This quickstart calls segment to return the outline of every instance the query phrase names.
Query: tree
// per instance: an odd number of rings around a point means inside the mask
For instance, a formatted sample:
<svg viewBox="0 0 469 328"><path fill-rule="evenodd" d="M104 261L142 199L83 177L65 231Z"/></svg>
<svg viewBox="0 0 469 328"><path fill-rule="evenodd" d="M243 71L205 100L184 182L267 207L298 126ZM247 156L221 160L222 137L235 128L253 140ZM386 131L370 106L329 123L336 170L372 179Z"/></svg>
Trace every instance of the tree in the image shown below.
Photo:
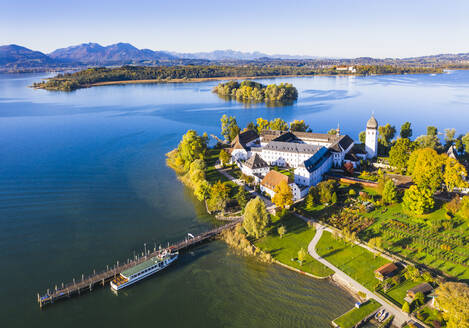
<svg viewBox="0 0 469 328"><path fill-rule="evenodd" d="M408 265L404 274L405 278L408 280L416 281L417 280L420 278L420 273L418 269L413 265Z"/></svg>
<svg viewBox="0 0 469 328"><path fill-rule="evenodd" d="M313 210L316 204L315 205L315 200L314 196L310 193L309 192L306 198L306 202L305 206L306 210L310 211Z"/></svg>
<svg viewBox="0 0 469 328"><path fill-rule="evenodd" d="M360 143L365 144L366 140L366 133L365 131L361 131L359 134L359 139Z"/></svg>
<svg viewBox="0 0 469 328"><path fill-rule="evenodd" d="M239 206L244 210L248 200L248 195L246 191L243 186L239 186L238 189L238 191L235 197L237 201Z"/></svg>
<svg viewBox="0 0 469 328"><path fill-rule="evenodd" d="M225 165L230 161L231 157L223 148L220 152L219 157L219 159L222 165Z"/></svg>
<svg viewBox="0 0 469 328"><path fill-rule="evenodd" d="M180 159L183 164L185 169L189 169L191 163L197 159L204 159L205 154L207 149L207 145L208 137L206 134L199 136L195 130L188 130L186 134L183 137L177 148L177 155Z"/></svg>
<svg viewBox="0 0 469 328"><path fill-rule="evenodd" d="M405 313L410 313L410 306L408 302L406 301L405 300L402 307L402 311Z"/></svg>
<svg viewBox="0 0 469 328"><path fill-rule="evenodd" d="M258 238L266 234L266 228L269 223L269 215L266 208L265 204L258 196L248 202L246 205L244 213L243 227L249 236L253 236Z"/></svg>
<svg viewBox="0 0 469 328"><path fill-rule="evenodd" d="M336 204L338 200L337 194L335 191L332 195L331 199L331 203L334 204Z"/></svg>
<svg viewBox="0 0 469 328"><path fill-rule="evenodd" d="M415 147L412 141L407 138L399 138L394 144L391 148L389 154L389 164L394 167L402 171L406 169L409 158L411 154Z"/></svg>
<svg viewBox="0 0 469 328"><path fill-rule="evenodd" d="M427 129L427 136L435 136L435 138L438 134L438 129L436 127L432 126L428 126Z"/></svg>
<svg viewBox="0 0 469 328"><path fill-rule="evenodd" d="M285 208L288 207L293 204L293 194L290 187L286 181L281 181L276 187L275 185L274 191L275 193L272 199L273 203L277 206L281 208Z"/></svg>
<svg viewBox="0 0 469 328"><path fill-rule="evenodd" d="M394 137L396 132L395 126L391 126L388 122L388 124L381 126L378 127L379 133L379 139L384 146L388 148L390 145L391 141Z"/></svg>
<svg viewBox="0 0 469 328"><path fill-rule="evenodd" d="M224 211L227 199L228 199L230 189L229 188L227 184L220 181L218 181L218 182L212 185L210 189L210 197L207 204L210 209L211 210L220 211Z"/></svg>
<svg viewBox="0 0 469 328"><path fill-rule="evenodd" d="M269 121L262 118L257 118L256 122L257 128L259 135L262 131L266 130L269 130L269 125L270 125Z"/></svg>
<svg viewBox="0 0 469 328"><path fill-rule="evenodd" d="M382 238L380 237L373 237L375 238L371 238L368 242L368 246L372 247L373 248L381 249L382 247Z"/></svg>
<svg viewBox="0 0 469 328"><path fill-rule="evenodd" d="M417 215L421 215L433 209L435 203L433 197L433 193L430 189L426 188L420 188L414 185L413 184L410 188L405 191L403 199L403 207L412 213Z"/></svg>
<svg viewBox="0 0 469 328"><path fill-rule="evenodd" d="M251 122L248 123L246 127L246 130L250 130L257 131L257 127L256 124L251 121Z"/></svg>
<svg viewBox="0 0 469 328"><path fill-rule="evenodd" d="M269 125L271 130L275 130L286 131L288 130L288 124L283 120L279 118L275 118L274 120L270 121L270 123Z"/></svg>
<svg viewBox="0 0 469 328"><path fill-rule="evenodd" d="M420 189L429 189L433 192L440 188L443 178L442 168L444 163L443 158L434 149L428 148L417 149L410 155L408 163L408 170L411 174L414 182Z"/></svg>
<svg viewBox="0 0 469 328"><path fill-rule="evenodd" d="M467 220L469 220L469 196L464 196L463 198L462 196L460 208L458 212L458 214L462 217Z"/></svg>
<svg viewBox="0 0 469 328"><path fill-rule="evenodd" d="M221 119L221 127L222 131L221 133L228 142L230 142L239 134L240 130L240 129L237 123L236 118L231 116L229 117L225 114L224 114Z"/></svg>
<svg viewBox="0 0 469 328"><path fill-rule="evenodd" d="M337 182L334 180L327 180L321 182L316 186L317 188L318 193L320 201L323 204L331 202L333 193L336 191Z"/></svg>
<svg viewBox="0 0 469 328"><path fill-rule="evenodd" d="M395 202L397 197L397 191L394 182L390 179L386 181L383 191L382 195L382 199L385 204L391 204Z"/></svg>
<svg viewBox="0 0 469 328"><path fill-rule="evenodd" d="M309 129L309 126L305 124L304 120L294 120L294 121L290 123L290 131L305 132Z"/></svg>
<svg viewBox="0 0 469 328"><path fill-rule="evenodd" d="M401 127L400 133L400 137L410 139L412 136L412 132L411 123L409 122L405 122Z"/></svg>
<svg viewBox="0 0 469 328"><path fill-rule="evenodd" d="M298 261L299 259L301 266L303 263L307 258L308 254L306 250L302 247L298 252Z"/></svg>
<svg viewBox="0 0 469 328"><path fill-rule="evenodd" d="M444 182L447 190L451 192L456 188L463 188L467 187L468 183L464 180L467 175L467 172L464 166L460 162L455 159L450 157L446 157L445 166L443 177Z"/></svg>
<svg viewBox="0 0 469 328"><path fill-rule="evenodd" d="M278 234L281 237L279 238L283 238L284 234L285 235L287 231L285 227L286 226L280 225L282 226L279 226L277 230Z"/></svg>
<svg viewBox="0 0 469 328"><path fill-rule="evenodd" d="M415 295L414 299L417 303L419 305L423 305L425 300L425 297L423 293L421 292L417 292Z"/></svg>
<svg viewBox="0 0 469 328"><path fill-rule="evenodd" d="M447 322L447 328L469 328L469 286L464 283L448 282L442 284L436 289L437 301L439 307L442 311L443 316Z"/></svg>
<svg viewBox="0 0 469 328"><path fill-rule="evenodd" d="M462 143L463 143L464 147L466 153L469 153L469 132L465 134L461 139Z"/></svg>
<svg viewBox="0 0 469 328"><path fill-rule="evenodd" d="M339 132L335 129L330 129L327 133L330 135L337 135L337 132Z"/></svg>
<svg viewBox="0 0 469 328"><path fill-rule="evenodd" d="M437 136L429 135L423 135L416 138L415 143L418 147L419 148L431 148L436 150L441 148L441 144L440 141Z"/></svg>
<svg viewBox="0 0 469 328"><path fill-rule="evenodd" d="M452 145L454 143L456 131L453 127L452 129L445 129L445 136L444 138L446 142L446 146L448 147Z"/></svg>

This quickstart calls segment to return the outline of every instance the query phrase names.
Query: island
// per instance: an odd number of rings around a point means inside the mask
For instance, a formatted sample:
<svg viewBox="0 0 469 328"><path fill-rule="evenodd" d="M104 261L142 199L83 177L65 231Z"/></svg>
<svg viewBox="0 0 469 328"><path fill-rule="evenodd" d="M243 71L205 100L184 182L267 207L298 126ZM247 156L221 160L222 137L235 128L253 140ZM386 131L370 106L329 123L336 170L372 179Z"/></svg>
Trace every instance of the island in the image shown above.
<svg viewBox="0 0 469 328"><path fill-rule="evenodd" d="M456 138L455 129L445 129L445 143L441 143L436 126L429 126L426 134L413 139L411 122L404 122L396 139L396 127L389 124L380 125L373 116L364 124L365 130L356 141L339 129L329 129L327 133L312 132L305 120L295 120L289 124L279 118L270 121L260 118L241 129L234 117L221 117L221 136L215 146L208 147L209 135L190 130L184 135L177 148L167 154L167 162L178 174L180 180L193 190L194 196L205 204L207 211L221 221L242 220L236 227L223 232L222 239L237 252L270 263L275 263L313 278L330 279L347 289L357 299L356 308L333 320L332 324L342 327L354 327L365 320L374 320L382 327L391 325L411 327L418 323L434 327L464 327L468 322L467 309L469 290L466 282L469 278L469 182L466 174L469 163L469 132Z"/></svg>
<svg viewBox="0 0 469 328"><path fill-rule="evenodd" d="M174 66L126 66L110 68L106 67L89 68L73 73L61 73L54 77L41 82L34 83L31 87L55 91L72 91L77 89L103 85L135 83L190 82L197 82L228 79L228 80L294 76L309 76L321 74L326 75L359 75L384 74L442 73L443 69L432 67L414 67L387 65L360 65L343 68L334 66L328 67L315 67L307 65L297 66L284 64L280 65L251 65L196 65Z"/></svg>
<svg viewBox="0 0 469 328"><path fill-rule="evenodd" d="M281 83L278 85L274 84L266 85L248 80L243 81L240 83L234 80L225 83L221 83L213 88L213 92L226 99L235 99L240 101L251 102L251 101L258 102L265 102L288 103L297 100L298 96L298 91L291 83Z"/></svg>

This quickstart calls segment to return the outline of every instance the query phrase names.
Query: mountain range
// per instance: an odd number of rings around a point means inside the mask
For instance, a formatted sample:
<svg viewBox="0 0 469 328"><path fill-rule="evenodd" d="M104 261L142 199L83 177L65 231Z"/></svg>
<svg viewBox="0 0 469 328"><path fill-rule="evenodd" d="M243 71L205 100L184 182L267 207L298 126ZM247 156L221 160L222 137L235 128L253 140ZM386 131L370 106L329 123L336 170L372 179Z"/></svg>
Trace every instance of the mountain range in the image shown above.
<svg viewBox="0 0 469 328"><path fill-rule="evenodd" d="M321 65L392 64L415 65L440 65L444 64L461 65L469 65L469 53L451 54L445 54L399 59L393 58L379 59L366 57L351 59L323 58L289 55L270 55L259 52L244 52L232 50L217 50L210 52L184 53L165 51L156 51L148 49L139 49L128 43L118 43L106 46L95 43L85 43L79 45L58 49L48 54L33 50L17 45L8 45L0 46L0 71L29 71L73 69L96 66L147 65L157 65L218 64L231 64L239 62L253 62L257 64L261 63L297 65Z"/></svg>

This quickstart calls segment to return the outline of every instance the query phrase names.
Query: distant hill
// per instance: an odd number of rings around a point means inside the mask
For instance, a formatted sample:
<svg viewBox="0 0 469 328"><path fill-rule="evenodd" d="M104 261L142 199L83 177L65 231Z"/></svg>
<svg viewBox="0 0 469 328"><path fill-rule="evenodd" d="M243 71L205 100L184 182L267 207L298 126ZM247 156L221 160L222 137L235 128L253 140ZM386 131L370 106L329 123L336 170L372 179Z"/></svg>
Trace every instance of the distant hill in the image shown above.
<svg viewBox="0 0 469 328"><path fill-rule="evenodd" d="M38 51L34 51L24 47L12 44L13 45L0 46L0 66L9 67L40 67L52 65L61 64L61 62L56 61L51 58L43 53Z"/></svg>
<svg viewBox="0 0 469 328"><path fill-rule="evenodd" d="M127 65L150 66L161 65L165 66L184 65L227 65L231 66L248 65L290 66L324 68L343 65L384 65L413 67L469 68L469 53L449 54L442 54L408 58L373 58L369 57L349 58L323 58L304 56L275 54L270 55L256 51L252 52L245 52L233 50L217 50L209 52L183 53L164 51L156 51L148 49L139 49L128 43L119 43L105 46L95 43L82 44L59 49L47 54L17 45L10 45L0 46L0 71L14 72L21 71L74 70L98 66L118 66Z"/></svg>
<svg viewBox="0 0 469 328"><path fill-rule="evenodd" d="M84 44L58 49L49 54L51 58L92 65L117 65L141 63L147 61L176 60L176 57L166 52L160 51L153 51L149 49L138 49L130 44L126 43L119 43L107 46L102 46L96 43L86 43Z"/></svg>

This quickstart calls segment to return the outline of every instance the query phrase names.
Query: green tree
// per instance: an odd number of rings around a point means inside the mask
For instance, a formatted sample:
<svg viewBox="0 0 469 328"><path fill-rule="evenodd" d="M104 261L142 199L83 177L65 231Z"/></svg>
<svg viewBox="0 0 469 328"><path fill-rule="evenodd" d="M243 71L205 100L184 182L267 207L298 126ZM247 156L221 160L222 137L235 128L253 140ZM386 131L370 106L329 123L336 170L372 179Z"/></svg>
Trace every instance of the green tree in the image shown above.
<svg viewBox="0 0 469 328"><path fill-rule="evenodd" d="M330 129L328 132L329 135L336 135L337 134L337 130L335 129Z"/></svg>
<svg viewBox="0 0 469 328"><path fill-rule="evenodd" d="M440 141L437 136L429 135L423 135L416 138L415 143L418 147L419 148L431 148L437 150L441 148L441 144Z"/></svg>
<svg viewBox="0 0 469 328"><path fill-rule="evenodd" d="M384 187L382 195L382 199L385 204L391 204L395 202L397 198L397 191L396 187L394 183L391 179L388 179L385 184Z"/></svg>
<svg viewBox="0 0 469 328"><path fill-rule="evenodd" d="M365 131L361 131L359 134L359 139L360 143L365 144L366 140L366 133Z"/></svg>
<svg viewBox="0 0 469 328"><path fill-rule="evenodd" d="M412 136L412 132L411 123L409 122L405 122L401 127L400 133L400 137L402 138L406 138L410 139Z"/></svg>
<svg viewBox="0 0 469 328"><path fill-rule="evenodd" d="M404 274L404 275L407 280L416 281L420 278L420 273L418 269L413 265L408 265Z"/></svg>
<svg viewBox="0 0 469 328"><path fill-rule="evenodd" d="M410 155L414 149L414 143L407 138L399 138L394 144L391 148L389 152L389 164L394 167L402 171L406 169L407 165Z"/></svg>
<svg viewBox="0 0 469 328"><path fill-rule="evenodd" d="M270 218L264 203L258 196L248 202L245 208L243 224L243 227L249 236L253 236L258 238L265 235L267 226L268 226Z"/></svg>
<svg viewBox="0 0 469 328"><path fill-rule="evenodd" d="M469 287L466 283L447 282L440 284L436 291L438 307L442 310L442 314L447 324L447 328L469 328Z"/></svg>
<svg viewBox="0 0 469 328"><path fill-rule="evenodd" d="M373 237L375 238L371 238L368 242L368 246L372 247L373 248L381 249L382 247L382 238L380 237Z"/></svg>
<svg viewBox="0 0 469 328"><path fill-rule="evenodd" d="M286 233L287 231L284 225L282 225L278 227L277 232L280 237L280 238L284 238L283 237Z"/></svg>
<svg viewBox="0 0 469 328"><path fill-rule="evenodd" d="M435 203L433 197L433 193L430 189L426 188L420 188L414 185L413 184L410 188L405 191L403 199L403 207L412 213L417 215L421 215L433 209Z"/></svg>
<svg viewBox="0 0 469 328"><path fill-rule="evenodd" d="M269 127L270 124L269 121L262 118L257 118L256 123L259 135L262 131L267 130L271 129Z"/></svg>
<svg viewBox="0 0 469 328"><path fill-rule="evenodd" d="M456 130L453 128L451 129L445 129L445 135L444 139L445 139L447 147L448 147L454 143L455 139Z"/></svg>
<svg viewBox="0 0 469 328"><path fill-rule="evenodd" d="M404 301L402 308L402 311L405 313L410 313L410 306L408 302Z"/></svg>
<svg viewBox="0 0 469 328"><path fill-rule="evenodd" d="M316 204L315 203L315 199L313 195L314 194L309 193L308 194L305 201L306 202L305 207L307 211L309 211L313 210Z"/></svg>
<svg viewBox="0 0 469 328"><path fill-rule="evenodd" d="M336 204L338 200L337 194L335 191L332 195L331 199L331 203L334 204Z"/></svg>
<svg viewBox="0 0 469 328"><path fill-rule="evenodd" d="M290 131L305 132L309 129L309 125L305 124L304 120L294 120L294 121L290 123Z"/></svg>
<svg viewBox="0 0 469 328"><path fill-rule="evenodd" d="M447 190L451 192L456 188L464 188L468 186L467 181L466 183L465 179L467 175L467 172L464 166L460 162L455 159L450 157L446 157L443 179Z"/></svg>
<svg viewBox="0 0 469 328"><path fill-rule="evenodd" d="M219 154L219 159L222 165L225 165L230 161L231 157L224 149L222 149Z"/></svg>
<svg viewBox="0 0 469 328"><path fill-rule="evenodd" d="M244 188L243 186L239 186L238 189L238 191L235 197L240 207L244 210L248 200L248 194Z"/></svg>
<svg viewBox="0 0 469 328"><path fill-rule="evenodd" d="M293 194L290 187L286 181L281 181L276 187L275 185L274 191L275 193L272 199L272 202L277 206L281 208L285 208L288 207L293 204Z"/></svg>
<svg viewBox="0 0 469 328"><path fill-rule="evenodd" d="M465 196L461 198L460 210L459 208L458 214L462 217L467 220L469 220L469 196Z"/></svg>
<svg viewBox="0 0 469 328"><path fill-rule="evenodd" d="M183 136L182 140L179 144L177 150L177 155L180 159L183 164L185 169L189 169L191 163L197 159L204 159L205 154L207 149L207 145L208 137L206 134L199 136L195 130L188 130L186 134Z"/></svg>
<svg viewBox="0 0 469 328"><path fill-rule="evenodd" d="M391 126L388 122L388 124L381 126L378 127L379 133L379 139L384 146L388 148L390 146L391 142L391 141L394 137L396 132L395 126Z"/></svg>
<svg viewBox="0 0 469 328"><path fill-rule="evenodd" d="M240 130L235 117L229 116L229 117L225 114L224 114L221 119L221 127L222 131L221 133L228 142L230 142L239 134Z"/></svg>
<svg viewBox="0 0 469 328"><path fill-rule="evenodd" d="M419 305L423 305L425 300L425 297L423 293L421 292L417 292L415 295L414 299L417 303Z"/></svg>
<svg viewBox="0 0 469 328"><path fill-rule="evenodd" d="M224 211L227 199L228 199L229 194L230 190L227 184L220 181L218 181L218 182L212 185L210 189L210 197L207 203L210 210L213 211Z"/></svg>
<svg viewBox="0 0 469 328"><path fill-rule="evenodd" d="M301 266L305 260L306 261L308 254L306 250L302 247L298 252L298 261L299 259Z"/></svg>
<svg viewBox="0 0 469 328"><path fill-rule="evenodd" d="M283 120L279 118L275 118L274 120L270 121L270 123L269 125L271 130L275 130L286 131L288 130L288 124Z"/></svg>
<svg viewBox="0 0 469 328"><path fill-rule="evenodd" d="M443 170L442 170L444 162L442 157L434 150L430 148L426 148L422 149L417 149L410 155L408 165L408 171L411 173L413 181L420 189L429 189L433 192L440 188L443 178Z"/></svg>
<svg viewBox="0 0 469 328"><path fill-rule="evenodd" d="M337 183L335 180L327 180L321 182L316 186L317 188L318 194L320 201L322 204L329 203L332 201L332 196L335 191L336 191Z"/></svg>
<svg viewBox="0 0 469 328"><path fill-rule="evenodd" d="M462 143L463 143L464 147L466 153L469 153L469 132L465 134L461 139Z"/></svg>
<svg viewBox="0 0 469 328"><path fill-rule="evenodd" d="M427 129L427 134L428 136L432 136L436 137L438 134L438 129L436 127L432 126L428 126Z"/></svg>

